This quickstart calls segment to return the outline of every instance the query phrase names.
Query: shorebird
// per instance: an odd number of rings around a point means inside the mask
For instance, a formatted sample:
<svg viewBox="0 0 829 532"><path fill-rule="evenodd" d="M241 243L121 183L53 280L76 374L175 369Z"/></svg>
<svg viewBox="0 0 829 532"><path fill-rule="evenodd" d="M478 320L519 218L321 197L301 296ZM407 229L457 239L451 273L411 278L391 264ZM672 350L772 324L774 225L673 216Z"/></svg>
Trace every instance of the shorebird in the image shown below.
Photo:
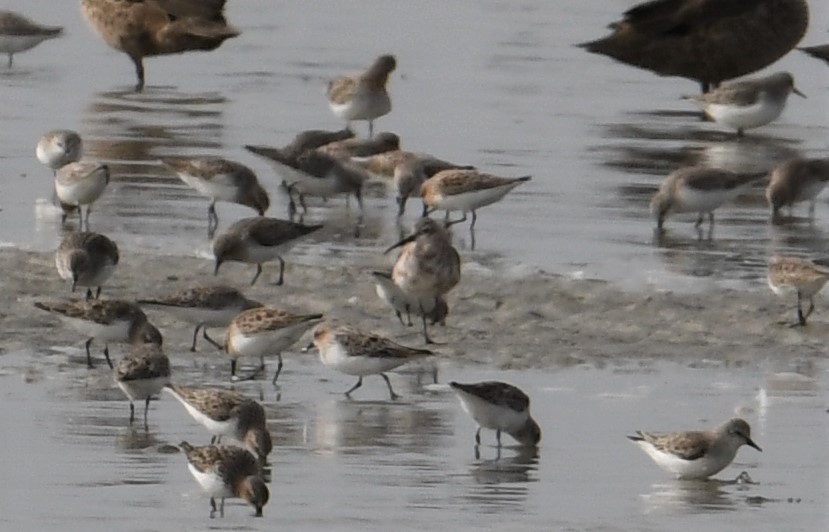
<svg viewBox="0 0 829 532"><path fill-rule="evenodd" d="M117 245L107 237L101 234L92 232L74 232L66 235L62 240L55 254L56 267L61 278L72 283L72 292L78 285L87 287L86 299L91 299L93 295L91 288L96 287L95 299L100 296L102 286L110 277L119 261L119 253Z"/></svg>
<svg viewBox="0 0 829 532"><path fill-rule="evenodd" d="M686 431L663 434L657 434L639 431L635 435L627 436L649 455L659 467L681 479L705 479L721 471L733 461L739 448L745 444L762 452L761 448L750 438L750 427L745 420L734 418L709 431Z"/></svg>
<svg viewBox="0 0 829 532"><path fill-rule="evenodd" d="M265 409L259 403L237 392L220 389L189 387L172 384L167 384L164 389L182 404L191 417L206 428L212 435L211 444L219 444L224 436L239 443L258 458L263 467L273 447L271 436L267 429Z"/></svg>
<svg viewBox="0 0 829 532"><path fill-rule="evenodd" d="M807 0L759 0L739 1L703 0L654 0L637 5L625 12L622 20L610 25L613 33L606 37L579 45L591 52L606 55L624 63L649 70L659 75L685 77L700 83L704 93L721 82L755 72L773 63L792 49L806 33L809 19Z"/></svg>
<svg viewBox="0 0 829 532"><path fill-rule="evenodd" d="M818 159L796 158L783 163L772 171L771 178L765 192L766 198L772 210L773 219L777 218L782 207L786 206L791 210L796 203L809 201L809 217L814 218L815 206L817 197L826 186L829 181L829 158Z"/></svg>
<svg viewBox="0 0 829 532"><path fill-rule="evenodd" d="M270 204L268 194L260 184L255 173L243 164L218 157L206 157L162 159L163 164L173 170L183 182L201 194L212 200L208 208L208 233L211 239L219 222L214 203L220 200L248 206L263 217Z"/></svg>
<svg viewBox="0 0 829 532"><path fill-rule="evenodd" d="M256 357L260 358L260 366L246 380L252 379L265 370L264 354L276 354L278 358L278 366L271 384L275 385L283 367L282 351L289 348L298 341L306 331L321 321L323 314L310 314L298 315L267 307L261 307L244 311L234 318L228 327L225 338L225 351L231 359L231 380L236 378L237 359L242 356Z"/></svg>
<svg viewBox="0 0 829 532"><path fill-rule="evenodd" d="M451 381L450 386L457 395L464 410L474 419L478 426L475 438L477 448L481 442L481 428L496 430L497 447L501 448L501 433L506 432L523 446L537 446L541 438L540 427L530 414L530 399L525 393L515 386L503 382L490 381L471 384L463 384Z"/></svg>
<svg viewBox="0 0 829 532"><path fill-rule="evenodd" d="M296 134L292 141L282 148L270 148L276 150L280 150L285 153L289 153L293 152L298 153L307 150L317 149L329 144L353 138L355 137L354 132L348 128L334 131L314 129L308 130L304 130Z"/></svg>
<svg viewBox="0 0 829 532"><path fill-rule="evenodd" d="M701 106L707 115L716 122L736 130L738 136L743 136L744 130L760 127L777 119L784 109L789 95L793 92L802 97L807 97L795 87L793 77L787 72L778 72L767 77L740 81L725 84L714 90L704 94L685 97Z"/></svg>
<svg viewBox="0 0 829 532"><path fill-rule="evenodd" d="M462 211L463 217L453 223L459 223L465 221L467 212L471 211L472 217L470 228L472 239L472 249L474 249L474 227L477 219L476 210L499 201L508 193L520 184L530 180L531 176L512 178L501 177L483 173L473 170L463 170L453 169L439 172L423 182L421 186L421 194L424 206L423 215L425 216L436 210L445 210L447 215L452 211Z"/></svg>
<svg viewBox="0 0 829 532"><path fill-rule="evenodd" d="M385 253L399 247L403 248L395 262L392 272L392 280L407 296L416 300L422 318L423 334L427 344L435 343L428 334L425 309L439 305L439 299L451 290L460 281L461 269L460 255L452 245L450 236L445 228L431 218L423 218L418 221L412 234L388 248Z"/></svg>
<svg viewBox="0 0 829 532"><path fill-rule="evenodd" d="M281 255L293 247L297 239L320 229L323 225L305 225L285 220L263 217L241 219L229 227L226 231L215 238L212 246L215 259L214 275L218 274L220 267L224 262L233 261L257 265L256 273L250 284L254 284L262 272L262 263L277 259L281 265L277 285L283 285L283 280L285 263Z"/></svg>
<svg viewBox="0 0 829 532"><path fill-rule="evenodd" d="M110 173L108 165L91 162L71 162L58 169L55 174L55 193L61 204L77 207L79 218L79 230L83 230L84 221L88 230L89 226L89 217L92 205L101 195L110 181ZM82 208L85 204L87 208L85 217Z"/></svg>
<svg viewBox="0 0 829 532"><path fill-rule="evenodd" d="M38 141L35 152L38 160L43 164L54 170L56 170L70 163L79 161L83 153L82 140L79 134L75 131L63 129L49 131L43 134Z"/></svg>
<svg viewBox="0 0 829 532"><path fill-rule="evenodd" d="M797 321L791 326L805 326L808 318L814 310L814 297L829 280L829 261L812 261L795 257L773 256L769 259L768 274L768 285L776 295L784 296L794 290L797 295ZM809 300L809 307L804 314L801 301L805 298Z"/></svg>
<svg viewBox="0 0 829 532"><path fill-rule="evenodd" d="M370 178L367 172L359 166L338 160L334 157L313 149L297 150L289 150L259 146L248 145L244 147L249 151L265 158L274 166L288 190L289 198L289 213L292 218L296 211L296 205L292 194L297 193L299 203L303 209L303 213L308 213L304 199L305 195L326 198L341 194L352 194L356 197L362 218L364 210L362 198L362 184Z"/></svg>
<svg viewBox="0 0 829 532"><path fill-rule="evenodd" d="M185 6L196 2L175 2L167 0L82 0L81 6L84 17L89 24L108 45L127 54L134 64L137 77L136 91L143 91L145 80L143 61L145 57L180 53L197 50L207 51L216 49L227 39L239 35L238 31L227 24L222 14L224 1L201 2L201 6ZM165 7L174 6L169 11Z"/></svg>
<svg viewBox="0 0 829 532"><path fill-rule="evenodd" d="M114 369L115 382L128 398L130 403L130 425L134 422L135 412L134 401L144 400L145 404L144 415L144 423L147 427L147 415L150 401L152 396L157 395L170 380L170 362L168 358L163 352L161 346L153 343L133 346L127 356L117 363Z"/></svg>
<svg viewBox="0 0 829 532"><path fill-rule="evenodd" d="M58 37L62 34L63 28L55 26L44 26L36 23L26 17L12 11L0 10L0 52L8 55L7 68L13 67L13 54L29 50L46 40Z"/></svg>
<svg viewBox="0 0 829 532"><path fill-rule="evenodd" d="M818 46L798 48L802 51L816 58L821 59L829 64L829 44L820 45Z"/></svg>
<svg viewBox="0 0 829 532"><path fill-rule="evenodd" d="M662 183L659 189L653 196L650 203L650 209L657 222L657 229L662 230L666 218L672 213L697 212L698 216L695 227L700 228L707 213L710 229L714 226L714 211L722 205L736 198L746 186L767 176L767 173L749 174L739 174L727 170L700 166L692 166L678 169L669 174Z"/></svg>
<svg viewBox="0 0 829 532"><path fill-rule="evenodd" d="M393 309L401 324L405 326L412 326L411 315L419 316L427 318L434 325L439 323L444 326L449 311L447 302L443 296L438 296L432 300L428 299L421 301L406 293L395 284L390 273L376 271L371 273L374 278L376 293L385 303ZM407 321L402 320L405 312Z"/></svg>
<svg viewBox="0 0 829 532"><path fill-rule="evenodd" d="M119 342L137 345L152 343L161 346L163 341L160 332L148 321L146 316L136 304L121 300L69 300L54 302L34 302L35 307L55 314L70 326L89 337L85 344L88 367L93 368L89 347L95 338L105 343L104 354L110 369L114 369L109 355L108 342Z"/></svg>
<svg viewBox="0 0 829 532"><path fill-rule="evenodd" d="M201 328L204 339L219 349L223 349L223 345L212 339L207 332L207 327L227 327L233 318L245 310L263 306L260 302L246 298L238 289L227 286L205 286L188 288L172 294L154 299L144 299L136 301L139 305L159 308L179 319L195 325L192 344L190 350L195 353L198 334Z"/></svg>
<svg viewBox="0 0 829 532"><path fill-rule="evenodd" d="M330 107L335 116L346 121L347 128L352 120L367 120L369 124L369 137L373 136L373 120L387 114L391 111L391 102L386 87L389 75L396 67L396 58L391 55L382 55L377 58L368 70L357 74L341 76L328 83L327 96Z"/></svg>
<svg viewBox="0 0 829 532"><path fill-rule="evenodd" d="M417 359L435 354L431 351L403 346L376 334L364 332L348 326L333 326L327 323L322 323L315 328L312 342L307 348L316 347L319 351L319 356L323 365L337 370L348 375L358 376L358 382L344 394L351 398L351 393L362 386L363 376L379 375L386 381L391 401L399 398L392 388L390 381L385 372Z"/></svg>
<svg viewBox="0 0 829 532"><path fill-rule="evenodd" d="M408 198L415 195L421 197L422 185L436 175L448 170L454 170L475 171L474 166L459 165L438 159L428 154L420 154L409 152L396 152L404 155L398 157L398 161L393 168L392 172L393 184L395 191L395 200L398 206L398 218L403 216ZM371 161L365 162L368 169L373 167L382 169L382 163L379 158L375 162Z"/></svg>
<svg viewBox="0 0 829 532"><path fill-rule="evenodd" d="M269 491L261 475L261 468L257 459L244 448L209 445L211 446L194 447L185 441L179 445L188 459L188 468L205 493L209 495L211 507L210 517L214 519L217 508L215 498L221 498L219 509L220 516L224 518L224 503L226 498L236 497L244 499L255 508L257 517L263 517L262 509L269 499Z"/></svg>
<svg viewBox="0 0 829 532"><path fill-rule="evenodd" d="M358 138L350 138L327 143L317 148L321 152L341 160L349 160L353 157L366 157L400 149L400 140L398 135L390 132L382 132L371 138L366 139Z"/></svg>

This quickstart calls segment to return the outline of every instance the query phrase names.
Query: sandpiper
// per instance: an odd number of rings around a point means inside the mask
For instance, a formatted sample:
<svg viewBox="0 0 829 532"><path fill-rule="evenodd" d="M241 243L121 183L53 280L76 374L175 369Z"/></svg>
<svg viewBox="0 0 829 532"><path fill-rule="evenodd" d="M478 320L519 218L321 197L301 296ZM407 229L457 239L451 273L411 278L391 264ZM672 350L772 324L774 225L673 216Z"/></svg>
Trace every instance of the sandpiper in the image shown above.
<svg viewBox="0 0 829 532"><path fill-rule="evenodd" d="M319 351L319 356L323 365L337 370L348 375L358 376L358 382L344 394L350 398L352 392L361 387L364 376L379 375L385 380L392 401L400 397L394 391L385 372L417 359L435 354L428 350L403 346L376 334L364 332L352 327L343 325L335 327L327 323L322 323L315 328L312 342L307 348L316 347Z"/></svg>
<svg viewBox="0 0 829 532"><path fill-rule="evenodd" d="M243 311L263 306L260 302L246 298L239 290L232 287L223 286L203 286L188 288L169 295L153 299L144 299L136 301L140 305L160 308L178 319L195 325L190 352L195 352L198 334L201 328L203 334L203 338L219 349L223 349L223 345L212 339L207 332L207 327L227 327L233 318Z"/></svg>
<svg viewBox="0 0 829 532"><path fill-rule="evenodd" d="M792 326L805 326L807 319L814 310L814 297L829 280L829 261L812 261L795 257L773 256L769 259L768 276L768 284L774 293L782 296L793 291L797 293L797 321ZM809 300L809 307L804 314L801 301L805 298Z"/></svg>
<svg viewBox="0 0 829 532"><path fill-rule="evenodd" d="M7 68L13 67L13 57L15 53L26 51L46 40L58 37L62 34L63 28L55 26L44 26L36 23L26 17L12 11L0 10L0 52L8 55Z"/></svg>
<svg viewBox="0 0 829 532"><path fill-rule="evenodd" d="M761 452L761 448L750 438L750 427L745 420L734 418L709 431L686 431L663 434L657 434L639 431L634 435L628 437L647 453L659 467L681 479L705 479L721 471L733 461L739 448L743 445L748 445Z"/></svg>
<svg viewBox="0 0 829 532"><path fill-rule="evenodd" d="M474 248L474 227L477 219L476 210L499 201L508 193L521 184L530 180L531 176L512 178L501 177L483 173L473 170L464 170L453 169L442 171L424 181L421 187L421 194L424 205L424 216L436 210L444 210L448 213L452 211L462 211L464 217L457 222L465 221L467 212L471 211L472 217L470 229L473 233L473 250Z"/></svg>
<svg viewBox="0 0 829 532"><path fill-rule="evenodd" d="M649 70L664 76L679 76L698 81L704 93L726 80L752 73L771 64L791 50L805 34L809 20L809 12L806 0L755 0L744 2L723 2L719 0L654 0L637 5L625 12L622 20L609 26L614 32L606 37L579 45L591 52L606 55L624 63Z"/></svg>
<svg viewBox="0 0 829 532"><path fill-rule="evenodd" d="M256 273L250 284L254 284L262 272L262 263L277 259L281 265L277 285L283 285L285 263L281 255L287 251L295 244L297 239L320 229L323 225L305 225L285 220L263 217L241 219L229 227L226 231L215 238L212 246L215 259L214 276L224 262L233 261L257 265Z"/></svg>
<svg viewBox="0 0 829 532"><path fill-rule="evenodd" d="M284 152L301 152L307 150L317 149L329 144L353 138L355 137L355 133L349 128L334 131L313 129L304 130L296 134L292 141L284 147L280 149Z"/></svg>
<svg viewBox="0 0 829 532"><path fill-rule="evenodd" d="M100 197L110 180L110 173L108 165L92 162L75 162L67 164L56 170L55 177L55 192L59 201L63 204L77 207L79 216L79 231L83 228L85 222L88 230L89 222L89 216L92 204ZM88 206L84 217L82 209L84 205Z"/></svg>
<svg viewBox="0 0 829 532"><path fill-rule="evenodd" d="M194 447L185 441L179 445L188 459L188 468L205 493L209 495L211 507L210 518L214 517L217 510L215 498L221 498L219 509L220 516L224 518L224 503L226 498L237 497L246 500L255 508L257 517L261 517L263 508L269 499L269 491L261 475L261 467L256 458L246 450L236 447L209 445L211 446Z"/></svg>
<svg viewBox="0 0 829 532"><path fill-rule="evenodd" d="M411 156L403 158L393 169L393 185L396 192L395 200L398 206L398 217L402 217L405 212L407 199L412 196L421 196L423 183L436 175L448 170L459 170L472 171L476 169L472 166L458 165L441 160L426 154L411 154Z"/></svg>
<svg viewBox="0 0 829 532"><path fill-rule="evenodd" d="M252 379L265 370L264 354L276 354L278 358L278 366L271 384L275 385L283 367L282 352L297 342L306 331L321 321L323 314L294 314L268 307L261 307L244 311L234 318L228 327L225 339L225 351L231 359L231 379L236 379L237 359L242 356L259 357L261 365L246 379Z"/></svg>
<svg viewBox="0 0 829 532"><path fill-rule="evenodd" d="M318 150L289 150L260 146L246 145L246 149L267 159L281 176L289 194L291 217L297 210L292 194L296 193L303 212L308 213L304 199L305 195L326 198L341 194L353 194L356 198L362 215L363 211L362 186L370 177L362 167L337 159Z"/></svg>
<svg viewBox="0 0 829 532"><path fill-rule="evenodd" d="M259 458L260 464L264 466L267 458L273 448L271 436L267 429L265 409L259 403L237 392L212 388L189 387L172 384L167 384L165 390L182 404L191 417L206 428L212 435L211 444L219 444L224 436L242 444L246 449Z"/></svg>
<svg viewBox="0 0 829 532"><path fill-rule="evenodd" d="M201 2L200 9L208 12L197 12L193 10L177 11L167 11L164 6L172 3L141 0L82 0L81 6L84 17L89 24L108 45L127 54L134 63L137 77L136 91L143 91L145 80L143 61L144 57L179 53L196 50L215 50L227 39L239 35L238 31L227 24L222 15L224 2Z"/></svg>
<svg viewBox="0 0 829 532"><path fill-rule="evenodd" d="M810 47L804 47L798 49L812 56L827 62L829 64L829 44L822 45Z"/></svg>
<svg viewBox="0 0 829 532"><path fill-rule="evenodd" d="M35 152L38 160L43 164L54 170L56 170L70 163L79 161L83 152L82 140L79 134L75 131L63 129L58 129L49 131L43 134L38 141Z"/></svg>
<svg viewBox="0 0 829 532"><path fill-rule="evenodd" d="M115 364L114 375L116 383L128 398L130 403L130 425L134 422L135 412L134 401L145 400L144 420L145 428L147 424L147 415L150 401L152 396L157 395L170 380L170 362L168 358L163 352L161 346L153 343L133 346L127 356Z"/></svg>
<svg viewBox="0 0 829 532"><path fill-rule="evenodd" d="M352 120L367 120L369 124L369 137L373 136L373 120L387 114L391 111L391 101L386 88L389 75L396 67L396 58L391 55L382 55L377 58L368 70L357 74L341 76L328 83L327 94L329 105L333 113L339 118L346 121L348 127Z"/></svg>
<svg viewBox="0 0 829 532"><path fill-rule="evenodd" d="M88 367L93 368L89 347L93 340L97 339L105 343L104 355L110 368L114 368L109 356L108 343L117 342L139 345L147 343L162 345L162 337L158 329L148 322L146 315L136 304L121 300L69 300L52 302L35 302L34 305L38 308L55 314L69 325L89 337L85 344Z"/></svg>
<svg viewBox="0 0 829 532"><path fill-rule="evenodd" d="M746 186L767 176L767 173L749 174L740 174L722 169L699 166L679 168L668 175L652 198L650 204L651 213L656 218L658 230L662 230L665 220L670 214L687 212L698 213L695 227L700 228L707 213L710 227L714 225L714 210L737 197Z"/></svg>
<svg viewBox="0 0 829 532"><path fill-rule="evenodd" d="M450 236L445 227L430 218L423 218L418 221L412 234L387 249L386 253L398 247L403 247L395 262L392 272L392 280L407 296L417 300L422 320L424 338L427 344L435 343L428 335L425 309L438 305L439 299L460 282L461 268L460 256L452 245Z"/></svg>
<svg viewBox="0 0 829 532"><path fill-rule="evenodd" d="M119 261L119 254L117 245L107 237L101 234L92 232L73 232L66 235L62 240L55 254L56 267L61 278L72 283L72 292L78 285L87 287L87 299L93 298L91 287L96 287L95 299L100 296L102 286L110 277Z"/></svg>
<svg viewBox="0 0 829 532"><path fill-rule="evenodd" d="M450 386L456 393L464 410L474 419L478 426L475 438L477 447L481 442L481 428L496 430L497 447L501 447L501 433L505 432L524 446L537 446L541 438L541 431L539 426L530 414L530 399L525 393L515 386L500 381L489 381L471 384L463 384L451 381Z"/></svg>
<svg viewBox="0 0 829 532"><path fill-rule="evenodd" d="M371 138L366 139L358 138L350 138L328 143L316 148L321 152L341 160L348 160L352 157L366 157L400 149L400 140L398 135L390 132L382 132Z"/></svg>
<svg viewBox="0 0 829 532"><path fill-rule="evenodd" d="M248 206L263 217L270 204L268 194L260 184L255 173L243 164L218 157L205 156L190 158L172 158L162 159L163 163L174 171L182 181L201 194L211 199L208 211L208 233L211 238L219 222L214 203L220 200Z"/></svg>
<svg viewBox="0 0 829 532"><path fill-rule="evenodd" d="M449 311L447 302L443 296L439 296L433 299L419 300L406 293L395 284L390 273L376 271L372 272L378 297L394 310L401 324L405 326L412 326L411 315L422 316L425 312L425 317L430 320L432 325L437 324L445 325L445 321ZM407 317L407 321L402 320L404 312Z"/></svg>
<svg viewBox="0 0 829 532"><path fill-rule="evenodd" d="M777 119L785 107L789 94L794 93L805 98L804 94L795 88L793 77L787 72L778 72L767 77L740 81L725 84L714 90L704 94L686 97L702 107L707 115L718 123L736 130L738 136L743 136L744 130L760 127Z"/></svg>
<svg viewBox="0 0 829 532"><path fill-rule="evenodd" d="M766 189L766 198L772 210L772 217L777 218L781 208L786 206L791 210L794 204L805 201L809 201L809 216L814 217L816 198L829 182L829 158L818 159L796 158L785 162L773 170L770 181Z"/></svg>

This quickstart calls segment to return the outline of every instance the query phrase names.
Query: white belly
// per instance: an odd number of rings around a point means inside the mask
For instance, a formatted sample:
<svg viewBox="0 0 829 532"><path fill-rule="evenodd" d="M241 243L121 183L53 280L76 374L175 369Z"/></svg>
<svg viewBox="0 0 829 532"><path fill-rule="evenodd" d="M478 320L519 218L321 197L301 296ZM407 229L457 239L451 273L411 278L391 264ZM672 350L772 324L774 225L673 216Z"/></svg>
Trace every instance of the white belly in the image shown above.
<svg viewBox="0 0 829 532"><path fill-rule="evenodd" d="M675 475L679 478L688 479L703 479L715 474L725 468L733 459L736 452L728 456L724 456L720 455L716 460L707 455L696 460L685 460L669 453L665 453L658 450L646 442L636 442L654 461L660 468Z"/></svg>
<svg viewBox="0 0 829 532"><path fill-rule="evenodd" d="M482 190L461 193L449 196L440 195L433 198L431 205L441 210L468 212L496 202L503 198L506 194L518 185L518 183L509 185Z"/></svg>
<svg viewBox="0 0 829 532"><path fill-rule="evenodd" d="M344 192L344 188L341 180L335 173L330 173L323 178L313 177L303 173L300 178L293 183L293 188L303 194L318 197L322 197L327 198Z"/></svg>
<svg viewBox="0 0 829 532"><path fill-rule="evenodd" d="M329 102L330 108L333 114L339 118L346 121L355 120L372 120L390 112L391 108L391 102L387 93L381 93L373 92L369 93L358 91L351 100L345 103L341 104Z"/></svg>
<svg viewBox="0 0 829 532"><path fill-rule="evenodd" d="M494 405L481 399L474 395L459 390L455 390L461 402L462 408L482 427L494 430L500 430L506 432L514 432L522 428L528 420L528 412L519 412L504 406Z"/></svg>
<svg viewBox="0 0 829 532"><path fill-rule="evenodd" d="M131 401L135 401L144 400L150 397L157 395L170 380L169 376L166 376L149 379L145 379L129 381L116 381L118 386Z"/></svg>
<svg viewBox="0 0 829 532"><path fill-rule="evenodd" d="M677 200L671 207L674 212L687 212L710 213L725 203L734 199L740 194L741 190L739 187L731 190L717 190L709 191L692 189L688 187L680 187L677 192Z"/></svg>
<svg viewBox="0 0 829 532"><path fill-rule="evenodd" d="M707 114L717 122L735 129L749 129L762 126L778 118L782 112L785 106L785 100L775 101L766 99L762 99L756 103L748 106L742 106L711 104L707 105L705 109Z"/></svg>
<svg viewBox="0 0 829 532"><path fill-rule="evenodd" d="M92 203L98 199L103 192L107 184L106 175L104 171L99 171L80 181L74 182L70 184L66 184L56 181L55 191L59 199L64 203L71 205L87 205Z"/></svg>
<svg viewBox="0 0 829 532"><path fill-rule="evenodd" d="M360 376L372 375L385 372L400 366L409 361L404 358L367 357L359 356L349 356L339 344L335 344L320 350L320 357L321 361L325 366L349 375Z"/></svg>
<svg viewBox="0 0 829 532"><path fill-rule="evenodd" d="M233 493L220 477L212 471L205 473L198 471L193 465L188 463L188 467L192 475L207 495L214 498L225 498L234 497Z"/></svg>
<svg viewBox="0 0 829 532"><path fill-rule="evenodd" d="M218 421L211 418L185 401L180 401L193 419L206 428L209 433L213 435L232 438L236 438L237 425L237 421L234 417L226 421Z"/></svg>
<svg viewBox="0 0 829 532"><path fill-rule="evenodd" d="M234 202L239 188L217 181L207 180L181 172L179 176L182 181L201 194L206 197L229 202Z"/></svg>
<svg viewBox="0 0 829 532"><path fill-rule="evenodd" d="M92 321L76 318L70 318L62 316L61 319L85 336L94 338L105 343L114 342L125 342L129 339L130 322L126 320L116 321L108 325L100 324Z"/></svg>
<svg viewBox="0 0 829 532"><path fill-rule="evenodd" d="M0 35L0 53L15 53L25 51L30 49L49 37L50 36L36 35L27 36L5 35Z"/></svg>

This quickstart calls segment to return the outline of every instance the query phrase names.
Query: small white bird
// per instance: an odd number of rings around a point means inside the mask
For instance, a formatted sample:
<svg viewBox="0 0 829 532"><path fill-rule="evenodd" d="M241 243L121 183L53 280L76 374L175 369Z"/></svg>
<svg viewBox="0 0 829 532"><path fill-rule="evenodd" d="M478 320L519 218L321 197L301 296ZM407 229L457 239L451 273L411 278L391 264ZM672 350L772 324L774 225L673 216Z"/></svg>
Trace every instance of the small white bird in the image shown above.
<svg viewBox="0 0 829 532"><path fill-rule="evenodd" d="M170 380L170 362L168 358L163 352L160 345L152 343L148 343L134 346L126 356L114 368L115 382L128 398L130 403L130 424L132 424L135 416L134 401L145 400L144 419L145 428L147 424L147 415L150 401L152 396L157 395Z"/></svg>
<svg viewBox="0 0 829 532"><path fill-rule="evenodd" d="M501 448L501 433L506 432L523 446L537 446L541 438L541 429L530 414L530 399L525 393L515 386L503 382L490 381L472 384L463 384L451 381L450 386L456 393L464 410L474 419L478 426L475 438L477 446L481 441L481 428L496 430L497 447Z"/></svg>
<svg viewBox="0 0 829 532"><path fill-rule="evenodd" d="M733 461L739 448L745 444L761 451L763 450L750 438L750 427L745 420L734 418L709 431L686 431L663 434L657 434L639 431L634 435L628 437L650 456L659 467L681 479L705 479L721 471Z"/></svg>

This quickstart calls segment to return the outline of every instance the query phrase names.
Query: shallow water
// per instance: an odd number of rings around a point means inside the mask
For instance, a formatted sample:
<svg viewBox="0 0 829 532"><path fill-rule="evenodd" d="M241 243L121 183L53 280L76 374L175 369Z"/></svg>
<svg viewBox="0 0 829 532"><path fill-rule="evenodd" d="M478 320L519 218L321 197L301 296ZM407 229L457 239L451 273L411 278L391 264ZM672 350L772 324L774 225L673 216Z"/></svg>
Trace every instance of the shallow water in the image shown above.
<svg viewBox="0 0 829 532"><path fill-rule="evenodd" d="M54 127L75 128L85 137L87 157L116 162L114 184L97 205L92 224L125 245L152 251L193 254L205 251L206 202L158 165L159 156L216 153L251 164L273 196L271 215L285 216L286 201L269 166L242 148L247 143L282 145L299 129L341 126L328 111L323 94L326 81L344 70L361 68L379 52L397 53L399 67L391 79L394 112L378 121L378 129L399 132L406 148L424 151L504 175L534 175L533 181L513 192L506 200L482 211L476 236L481 259L517 261L555 272L603 278L634 285L700 286L699 280L729 282L759 277L769 252L823 253L828 239L823 230L829 213L822 202L815 222L770 226L761 191L720 212L713 240L699 240L688 221L671 220L666 238L654 239L647 205L650 194L670 169L693 163L717 164L743 171L769 168L794 154L817 155L826 147L829 67L795 51L769 70L790 69L809 99L793 97L781 120L738 141L715 125L700 121L695 109L678 97L698 90L693 83L677 78L661 78L584 52L572 45L601 35L626 4L593 1L440 3L371 2L356 4L327 3L278 5L266 0L230 1L227 17L244 32L214 52L147 60L148 90L133 94L134 72L126 55L108 49L85 27L76 2L7 1L42 22L65 24L67 36L20 55L13 70L0 70L5 106L2 142L4 206L0 216L0 241L51 250L60 229L52 216L35 216L35 200L49 197L49 173L32 155L38 135ZM393 201L382 192L369 202L367 226L359 240L332 231L317 239L341 250L344 257L372 252L394 240ZM315 206L308 220L339 226L354 219L338 200ZM803 43L823 43L829 8L822 2L812 2L813 27ZM251 213L245 208L221 204L222 225ZM458 230L459 245L469 247L469 236Z"/></svg>
<svg viewBox="0 0 829 532"><path fill-rule="evenodd" d="M537 454L504 447L499 460L492 433L484 431L480 460L473 453L474 426L445 384L417 386L414 375L392 375L392 383L403 399L389 403L383 381L369 377L351 402L340 395L354 380L320 367L313 354L288 356L278 390L263 382L239 384L236 389L264 400L276 446L272 457L271 500L261 521L239 502L228 503L225 520L208 520L208 503L188 473L183 455L166 448L183 440L204 444L209 436L167 395L151 405L149 429L127 426L128 405L103 368L88 372L80 363L79 353L54 351L35 364L30 353L6 353L2 382L5 426L15 425L4 436L5 482L0 523L3 529L175 530L204 528L266 530L276 527L297 530L479 529L572 530L818 530L826 527L827 463L826 367L823 363L800 368L800 374L706 364L691 368L668 363L618 365L601 371L580 367L533 372L501 372L453 365L442 368L441 381L499 379L518 384L533 397L532 410L544 433ZM709 426L737 414L752 420L752 436L765 452L742 447L734 464L718 475L720 482L673 481L623 436L636 429L667 430ZM176 356L173 369L180 381L224 383L229 369L215 354ZM754 484L728 484L745 470Z"/></svg>
<svg viewBox="0 0 829 532"><path fill-rule="evenodd" d="M245 143L283 144L299 129L341 127L324 104L324 82L344 70L362 68L374 55L392 51L400 64L390 83L395 109L376 126L402 134L404 146L507 175L533 174L533 181L480 213L475 254L463 229L456 236L469 270L507 263L611 281L615 285L702 288L757 282L770 252L824 253L828 210L821 201L815 222L770 226L760 190L719 213L714 239L698 241L688 221L670 220L665 239L654 240L646 202L663 176L676 166L695 163L721 164L738 170L766 168L794 154L819 155L826 146L829 67L795 52L770 69L791 69L808 100L793 98L780 121L738 141L698 117L678 96L698 90L690 81L661 78L585 53L571 45L599 36L628 2L359 2L274 3L267 0L230 0L227 17L244 32L214 52L147 60L148 89L134 95L132 65L124 55L108 49L86 28L75 1L9 0L5 5L44 23L66 25L67 36L15 57L14 70L0 70L2 92L0 241L25 248L54 250L61 229L55 218L35 205L50 195L50 174L32 154L39 134L56 127L75 128L84 136L87 155L114 163L115 181L92 213L92 227L115 238L128 260L134 252L200 256L206 253L206 202L158 166L159 156L217 153L253 166L272 195L271 215L284 216L287 207L270 167L241 148ZM3 492L0 498L0 529L178 530L202 528L340 530L523 528L545 530L822 530L828 524L827 366L813 355L821 350L821 318L801 335L787 329L757 357L749 339L729 363L734 338L711 338L707 349L727 352L711 361L690 348L687 363L634 360L643 346L642 331L618 323L618 316L657 311L638 299L628 313L614 300L612 330L566 320L533 300L529 314L539 339L528 359L539 361L546 352L562 351L569 364L539 363L545 370L500 372L459 362L442 369L441 382L501 379L526 389L545 436L537 456L484 446L480 461L472 453L474 426L444 386L422 388L404 375L392 379L403 400L389 404L382 381L369 377L350 403L340 395L353 381L319 367L312 356L290 355L280 390L258 382L237 388L265 401L276 444L271 500L261 521L238 502L229 505L225 520L207 520L208 504L187 472L182 454L165 452L183 439L205 444L206 434L168 396L151 406L149 431L127 427L127 404L105 370L86 371L73 333L39 330L31 344L66 342L49 350L5 349L2 356ZM623 436L636 429L669 430L710 426L736 414L749 419L763 454L746 447L718 478L729 481L745 470L757 484L727 485L673 482ZM392 200L380 190L371 193L366 227L358 240L344 229L355 219L340 200L314 205L308 221L327 223L317 240L297 247L288 262L348 266L355 259L373 258L395 238ZM463 353L464 345L450 345L468 358L507 366L509 334L525 335L533 329L497 330L502 320L514 325L523 311L505 297L491 302L497 312L475 322L475 351L488 333L504 336L491 354ZM182 348L186 334L165 331L177 381L226 383L227 364L212 354L191 355ZM661 301L662 314L690 322L681 341L654 329L648 356L663 346L671 359L706 329L703 304ZM571 308L602 305L604 291L560 292L551 297ZM803 44L824 43L828 7L812 2L813 26ZM131 298L135 286L158 288L119 269L113 293ZM223 226L251 211L222 203L218 210ZM17 294L13 275L4 286L29 313L32 294ZM765 301L750 327L774 320ZM807 359L766 356L777 347L786 354L808 350ZM731 308L708 319L732 323L740 313ZM483 297L456 306L489 312ZM152 273L170 281L174 272L168 267ZM331 293L308 295L317 306ZM578 341L579 334L590 336L590 349ZM292 291L289 304L307 303Z"/></svg>

